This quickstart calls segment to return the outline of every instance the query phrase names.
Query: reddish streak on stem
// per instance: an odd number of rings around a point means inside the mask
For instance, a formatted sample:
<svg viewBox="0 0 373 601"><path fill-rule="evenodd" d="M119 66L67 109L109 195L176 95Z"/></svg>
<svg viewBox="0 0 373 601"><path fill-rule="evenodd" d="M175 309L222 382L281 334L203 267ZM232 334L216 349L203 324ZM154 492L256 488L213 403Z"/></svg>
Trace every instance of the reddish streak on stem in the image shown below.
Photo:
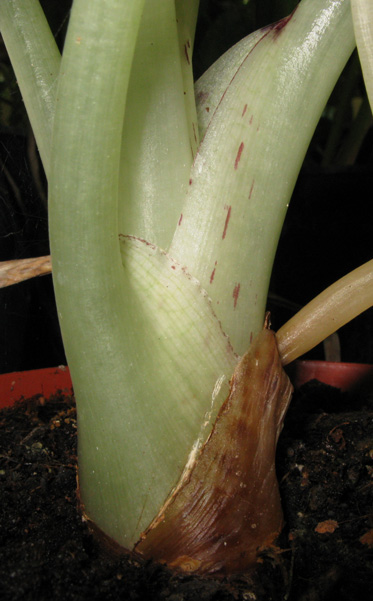
<svg viewBox="0 0 373 601"><path fill-rule="evenodd" d="M178 224L180 227L183 218L183 214L181 214L179 219Z"/></svg>
<svg viewBox="0 0 373 601"><path fill-rule="evenodd" d="M195 123L192 123L193 133L195 142L197 143L197 139L195 127Z"/></svg>
<svg viewBox="0 0 373 601"><path fill-rule="evenodd" d="M234 308L236 308L237 303L240 290L240 283L239 283L235 285L232 296L234 300Z"/></svg>
<svg viewBox="0 0 373 601"><path fill-rule="evenodd" d="M217 261L215 261L215 266L211 274L210 279L210 283L211 285L214 279L216 269Z"/></svg>
<svg viewBox="0 0 373 601"><path fill-rule="evenodd" d="M251 186L249 194L249 199L251 198L253 190L254 184L255 179L254 181L253 179Z"/></svg>
<svg viewBox="0 0 373 601"><path fill-rule="evenodd" d="M244 146L244 144L242 141L241 143L238 150L234 165L235 171L238 167L238 164L240 160Z"/></svg>
<svg viewBox="0 0 373 601"><path fill-rule="evenodd" d="M253 116L252 114L249 121L250 125L251 125L253 121Z"/></svg>
<svg viewBox="0 0 373 601"><path fill-rule="evenodd" d="M245 114L247 109L247 105L246 103L243 109L242 116L241 114L242 118Z"/></svg>
<svg viewBox="0 0 373 601"><path fill-rule="evenodd" d="M188 62L189 65L190 63L190 62L188 50L188 44L184 44L184 50L187 62Z"/></svg>
<svg viewBox="0 0 373 601"><path fill-rule="evenodd" d="M222 239L225 239L226 234L228 225L230 219L231 213L231 206L225 206L225 207L227 210L227 214L224 227L223 233L222 235Z"/></svg>

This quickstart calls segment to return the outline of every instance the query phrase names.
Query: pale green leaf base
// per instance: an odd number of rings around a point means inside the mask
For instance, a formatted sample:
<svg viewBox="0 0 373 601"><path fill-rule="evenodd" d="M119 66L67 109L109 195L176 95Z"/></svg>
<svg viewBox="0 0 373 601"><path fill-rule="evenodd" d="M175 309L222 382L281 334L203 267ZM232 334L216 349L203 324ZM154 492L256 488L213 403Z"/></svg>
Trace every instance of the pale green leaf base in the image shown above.
<svg viewBox="0 0 373 601"><path fill-rule="evenodd" d="M72 377L79 404L78 417L79 439L79 468L81 495L89 518L97 522L104 531L127 548L131 547L156 514L169 492L177 483L192 450L207 437L216 414L229 392L229 379L238 360L214 313L206 293L185 269L151 244L129 237L123 237L121 243L127 293L125 300L129 327L123 345L128 359L118 380L123 386L112 386L107 398L98 397L96 390L106 393L102 383L97 382L94 364L90 367L90 356L97 354L90 348L81 359L81 369L72 368Z"/></svg>

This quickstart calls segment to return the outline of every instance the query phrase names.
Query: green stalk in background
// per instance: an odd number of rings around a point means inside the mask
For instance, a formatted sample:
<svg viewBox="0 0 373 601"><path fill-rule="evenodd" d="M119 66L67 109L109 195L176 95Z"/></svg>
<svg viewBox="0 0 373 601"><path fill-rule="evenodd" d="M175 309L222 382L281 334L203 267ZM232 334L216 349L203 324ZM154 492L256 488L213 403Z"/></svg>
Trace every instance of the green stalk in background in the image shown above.
<svg viewBox="0 0 373 601"><path fill-rule="evenodd" d="M50 173L50 162L51 154L50 150L53 120L55 108L55 99L60 63L60 54L41 7L38 0L1 1L0 8L0 16L1 32L15 72L36 140L46 175Z"/></svg>
<svg viewBox="0 0 373 601"><path fill-rule="evenodd" d="M240 479L241 494L256 491L255 501L244 496L243 507L251 506L249 518L242 514L247 527L264 505L274 508L258 531L262 540L274 537L282 526L282 515L274 466L274 448L290 396L290 386L282 374L274 335L263 333L248 354L244 354L252 338L262 328L269 276L280 230L303 157L324 105L355 44L349 0L303 0L289 18L259 31L230 51L197 82L197 113L192 102L191 56L197 3L151 0L74 0L49 127L39 127L43 108L35 108L38 145L43 146L50 193L50 232L54 283L60 324L78 406L80 494L86 514L105 534L131 549L146 530L146 537L136 546L139 553L162 560L162 518L164 509L177 544L180 540L173 525L186 529L182 499L195 499L189 476L208 466L210 489L200 497L203 512L206 497L214 506L215 489L222 500L235 497L220 470L228 447L233 463L245 456L244 476L252 482L251 489ZM31 113L36 70L47 68L44 57L35 62L29 57L38 51L37 28L25 29L26 1L14 0L0 6L1 25L18 78L25 82L25 103ZM209 528L200 543L209 555L202 561L193 545L197 535L190 536L193 571L240 570L255 561L258 538L245 559L239 558L224 566L212 559ZM247 417L244 429L232 408L238 398ZM170 550L170 564L184 568L180 548ZM217 519L219 531L230 537L230 526ZM19 53L13 50L19 38L28 40ZM214 461L216 448L222 456L218 468ZM240 518L233 534L242 537ZM262 400L259 411L254 410L257 393ZM244 447L253 435L255 450ZM22 19L11 19L10 5ZM252 475L260 472L264 478L257 484ZM247 378L256 383L251 396ZM198 147L197 114L202 142ZM240 442L235 432L247 432Z"/></svg>

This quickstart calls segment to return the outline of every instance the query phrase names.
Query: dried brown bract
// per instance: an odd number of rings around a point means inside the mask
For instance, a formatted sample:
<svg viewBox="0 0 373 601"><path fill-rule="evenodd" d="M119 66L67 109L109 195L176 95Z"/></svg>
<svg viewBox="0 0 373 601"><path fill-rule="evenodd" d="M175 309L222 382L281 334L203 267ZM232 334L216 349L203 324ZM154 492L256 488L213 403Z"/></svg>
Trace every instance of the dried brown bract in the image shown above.
<svg viewBox="0 0 373 601"><path fill-rule="evenodd" d="M238 364L232 377L230 393L219 413L209 438L200 450L193 467L183 482L178 485L158 515L136 546L136 551L144 557L167 563L170 567L199 574L219 573L223 575L246 571L256 563L258 550L271 545L279 534L283 525L283 516L275 468L275 457L276 445L292 392L292 386L282 367L274 332L264 329Z"/></svg>

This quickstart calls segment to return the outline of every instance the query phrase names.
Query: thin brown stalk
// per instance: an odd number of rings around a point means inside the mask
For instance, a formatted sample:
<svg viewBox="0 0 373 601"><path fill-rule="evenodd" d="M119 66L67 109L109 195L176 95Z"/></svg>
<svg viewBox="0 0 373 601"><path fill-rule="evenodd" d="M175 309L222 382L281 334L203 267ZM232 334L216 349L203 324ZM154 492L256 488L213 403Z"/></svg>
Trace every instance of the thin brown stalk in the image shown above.
<svg viewBox="0 0 373 601"><path fill-rule="evenodd" d="M52 272L51 259L49 255L47 256L24 259L13 260L0 262L0 288L6 287L34 277L48 274Z"/></svg>

